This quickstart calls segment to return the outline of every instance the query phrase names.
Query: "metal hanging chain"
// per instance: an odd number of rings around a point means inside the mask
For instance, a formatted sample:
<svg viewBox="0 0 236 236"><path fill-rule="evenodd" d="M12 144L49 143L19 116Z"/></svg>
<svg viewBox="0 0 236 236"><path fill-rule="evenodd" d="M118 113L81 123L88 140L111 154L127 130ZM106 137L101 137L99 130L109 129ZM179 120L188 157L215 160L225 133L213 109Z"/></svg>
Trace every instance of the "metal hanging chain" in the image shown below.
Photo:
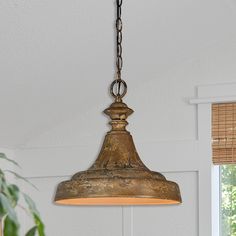
<svg viewBox="0 0 236 236"><path fill-rule="evenodd" d="M127 86L124 80L121 79L121 73L123 65L122 50L122 29L123 25L122 24L121 13L122 13L121 9L123 0L116 0L117 11L116 26L116 61L117 75L115 81L111 84L110 91L112 96L116 98L120 99L125 96L125 95L127 91ZM114 89L115 87L115 91L114 93Z"/></svg>
<svg viewBox="0 0 236 236"><path fill-rule="evenodd" d="M121 14L122 0L116 0L117 4L117 12L116 27L116 31L117 33L116 38L117 46L116 44L117 54L117 58L116 62L117 70L117 74L118 80L121 79L121 71L123 66L122 49L122 23Z"/></svg>

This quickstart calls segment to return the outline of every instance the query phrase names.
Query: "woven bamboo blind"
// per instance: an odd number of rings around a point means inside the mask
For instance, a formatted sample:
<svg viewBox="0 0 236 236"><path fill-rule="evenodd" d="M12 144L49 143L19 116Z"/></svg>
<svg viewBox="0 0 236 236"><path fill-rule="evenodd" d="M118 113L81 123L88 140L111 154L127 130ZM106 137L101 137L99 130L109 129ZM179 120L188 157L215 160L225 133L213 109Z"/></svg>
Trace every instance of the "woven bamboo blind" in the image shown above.
<svg viewBox="0 0 236 236"><path fill-rule="evenodd" d="M223 104L213 104L212 107L212 145L213 159L213 163L217 165L228 164L236 164L236 103L227 103Z"/></svg>

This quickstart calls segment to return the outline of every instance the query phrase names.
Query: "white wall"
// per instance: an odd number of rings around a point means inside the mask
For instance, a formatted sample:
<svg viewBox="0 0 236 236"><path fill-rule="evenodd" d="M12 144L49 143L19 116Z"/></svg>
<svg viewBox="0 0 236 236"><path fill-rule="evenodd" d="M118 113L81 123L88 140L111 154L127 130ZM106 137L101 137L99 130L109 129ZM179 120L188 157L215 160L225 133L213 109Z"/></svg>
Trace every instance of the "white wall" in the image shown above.
<svg viewBox="0 0 236 236"><path fill-rule="evenodd" d="M63 207L55 206L52 201L57 183L68 178L77 171L87 169L98 153L103 136L107 129L107 119L100 113L111 102L106 89L113 77L114 71L113 54L114 50L112 24L114 9L113 1L64 1L60 0L44 1L5 1L1 2L0 15L0 25L5 34L1 38L2 56L0 56L1 74L1 82L6 85L0 88L2 119L0 123L0 145L16 147L16 157L23 167L22 173L38 186L39 192L29 189L35 200L45 221L48 236L144 236L210 236L212 231L211 226L211 190L210 131L210 105L190 105L189 99L197 96L196 86L210 84L236 82L236 58L235 1L205 0L192 1L180 0L155 1L157 0L142 1L132 0L124 1L124 78L129 85L128 95L125 102L136 111L129 120L130 124L128 129L132 132L139 153L143 160L151 169L163 172L168 178L179 183L183 198L182 206L162 207Z"/></svg>

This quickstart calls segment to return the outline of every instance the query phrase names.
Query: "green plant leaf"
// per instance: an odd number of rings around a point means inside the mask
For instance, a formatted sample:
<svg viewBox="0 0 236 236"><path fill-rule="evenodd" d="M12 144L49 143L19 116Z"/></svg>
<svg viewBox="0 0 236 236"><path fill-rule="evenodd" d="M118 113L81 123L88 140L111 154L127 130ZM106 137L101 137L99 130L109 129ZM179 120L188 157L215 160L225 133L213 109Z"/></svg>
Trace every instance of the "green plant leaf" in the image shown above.
<svg viewBox="0 0 236 236"><path fill-rule="evenodd" d="M18 186L17 186L14 184L10 184L9 186L8 184L8 189L12 199L13 208L14 207L16 206L19 199L19 194L20 190L19 190Z"/></svg>
<svg viewBox="0 0 236 236"><path fill-rule="evenodd" d="M4 172L0 169L0 177L4 176Z"/></svg>
<svg viewBox="0 0 236 236"><path fill-rule="evenodd" d="M39 236L45 236L44 229L44 225L42 221L39 213L33 200L27 195L21 192L17 185L13 184L9 184L6 180L5 176L5 172L8 172L14 175L16 178L24 181L32 186L37 189L29 180L25 178L13 171L9 170L2 170L0 167L0 218L3 219L4 231L4 236L19 236L19 227L20 227L15 209L13 209L17 206L19 199L20 193L23 195L25 202L28 207L27 211L31 214L31 218L32 218L35 224L26 234L26 236L35 236L36 234ZM10 162L19 167L18 163L6 157L5 153L0 153L0 159L6 160L6 161ZM26 208L22 206L23 209L27 209Z"/></svg>
<svg viewBox="0 0 236 236"><path fill-rule="evenodd" d="M4 153L0 153L0 159L3 159L7 161L12 163L17 166L20 167L18 163L17 162L13 160L8 158Z"/></svg>
<svg viewBox="0 0 236 236"><path fill-rule="evenodd" d="M5 176L4 172L0 169L0 191L1 189L2 182L6 182Z"/></svg>
<svg viewBox="0 0 236 236"><path fill-rule="evenodd" d="M0 219L3 219L6 214L6 211L3 205L3 203L0 199Z"/></svg>
<svg viewBox="0 0 236 236"><path fill-rule="evenodd" d="M35 235L37 231L37 226L35 226L29 230L26 234L25 236L35 236Z"/></svg>
<svg viewBox="0 0 236 236"><path fill-rule="evenodd" d="M34 202L27 194L23 193L23 198L24 196L25 201L27 204L29 208L30 212L35 213L37 215L39 215L39 213Z"/></svg>
<svg viewBox="0 0 236 236"><path fill-rule="evenodd" d="M29 208L30 212L32 215L34 219L34 221L37 227L38 235L41 236L45 236L44 229L44 225L40 217L40 215L33 200L27 195L25 194L23 194L25 201L27 204Z"/></svg>
<svg viewBox="0 0 236 236"><path fill-rule="evenodd" d="M33 200L27 195L21 192L17 185L13 184L8 184L5 177L5 172L8 172L14 175L16 178L24 181L32 186L37 189L29 180L23 177L17 173L13 171L9 170L4 170L0 169L0 218L3 219L4 231L4 236L19 236L19 227L20 227L15 209L18 204L20 192L22 194L26 204L28 207L27 211L31 214L31 218L32 218L35 224L31 229L29 229L25 236L35 236L36 234L39 236L45 236L44 229L44 225L42 221L39 213ZM8 161L19 167L18 163L6 157L5 153L0 153L0 159ZM27 209L26 208L22 206L23 209Z"/></svg>
<svg viewBox="0 0 236 236"><path fill-rule="evenodd" d="M3 181L2 186L1 192L5 195L8 200L10 200L11 203L13 203L12 195L11 194L8 188L8 186L6 182L4 182Z"/></svg>
<svg viewBox="0 0 236 236"><path fill-rule="evenodd" d="M0 192L2 192L2 187L3 181L1 177L0 178Z"/></svg>
<svg viewBox="0 0 236 236"><path fill-rule="evenodd" d="M13 171L9 170L5 170L3 171L8 172L12 174L17 178L26 182L36 189L38 190L38 188L27 179L24 177L20 175Z"/></svg>
<svg viewBox="0 0 236 236"><path fill-rule="evenodd" d="M41 236L45 236L44 229L44 225L42 221L43 220L41 220L39 215L34 214L34 219L37 226L38 235Z"/></svg>
<svg viewBox="0 0 236 236"><path fill-rule="evenodd" d="M12 206L10 201L4 194L0 193L0 201L4 210L9 218L13 221L16 223L14 224L18 224L17 216L15 210Z"/></svg>
<svg viewBox="0 0 236 236"><path fill-rule="evenodd" d="M20 225L16 224L16 222L9 218L11 217L7 216L4 220L3 222L4 226L3 229L4 227L4 235L9 236L7 235L12 236L19 236L18 232L19 228L19 226Z"/></svg>

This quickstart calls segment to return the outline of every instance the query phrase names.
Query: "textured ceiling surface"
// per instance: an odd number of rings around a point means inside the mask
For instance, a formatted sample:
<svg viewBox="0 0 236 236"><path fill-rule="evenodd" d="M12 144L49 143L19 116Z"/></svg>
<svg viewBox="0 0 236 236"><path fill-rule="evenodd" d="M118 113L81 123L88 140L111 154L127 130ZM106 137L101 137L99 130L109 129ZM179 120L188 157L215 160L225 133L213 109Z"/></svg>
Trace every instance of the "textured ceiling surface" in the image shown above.
<svg viewBox="0 0 236 236"><path fill-rule="evenodd" d="M1 112L0 121L0 147L17 147L26 145L43 133L78 116L82 116L94 108L96 102L100 108L105 108L104 102L108 99L107 88L114 76L114 34L113 30L115 10L113 1L50 0L1 0L0 5L0 105ZM199 58L206 52L213 52L217 49L230 60L232 52L235 52L236 32L236 2L228 0L221 1L217 0L179 0L150 0L146 1L128 0L123 3L124 33L124 75L130 87L137 88L147 83L156 75L163 75L183 62L190 61L194 58ZM163 82L155 82L159 85Z"/></svg>

